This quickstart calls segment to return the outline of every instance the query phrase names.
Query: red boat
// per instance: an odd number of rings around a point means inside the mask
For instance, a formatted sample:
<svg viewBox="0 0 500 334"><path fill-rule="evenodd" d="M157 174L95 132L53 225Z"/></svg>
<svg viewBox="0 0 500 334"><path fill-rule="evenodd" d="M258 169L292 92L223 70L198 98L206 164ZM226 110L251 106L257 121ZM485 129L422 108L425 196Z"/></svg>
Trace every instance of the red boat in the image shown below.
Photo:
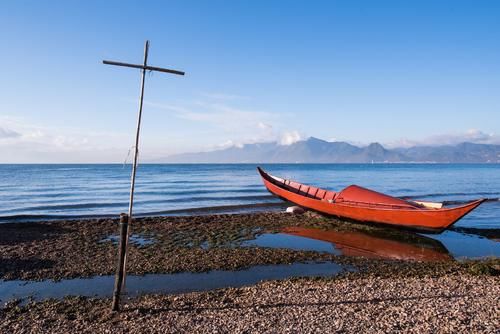
<svg viewBox="0 0 500 334"><path fill-rule="evenodd" d="M259 172L268 191L277 196L305 208L341 218L362 222L384 224L401 227L434 232L439 232L449 227L479 205L487 199L474 200L464 205L444 209L442 203L404 200L380 193L354 185L349 186L340 192L330 191L270 175L258 167Z"/></svg>

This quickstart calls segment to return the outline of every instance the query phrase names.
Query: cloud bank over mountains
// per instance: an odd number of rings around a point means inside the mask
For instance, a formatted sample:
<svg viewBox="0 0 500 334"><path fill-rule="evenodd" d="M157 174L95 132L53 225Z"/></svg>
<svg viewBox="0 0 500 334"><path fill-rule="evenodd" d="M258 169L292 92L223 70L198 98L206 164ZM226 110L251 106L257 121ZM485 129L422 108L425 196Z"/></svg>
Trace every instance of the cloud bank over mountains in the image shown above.
<svg viewBox="0 0 500 334"><path fill-rule="evenodd" d="M240 147L234 147L208 152L179 154L166 157L154 162L185 163L375 163L395 163L414 162L437 163L500 163L500 145L465 143L454 145L428 146L415 146L408 148L402 148L388 149L378 143L374 143L361 147L344 142L329 142L313 137L306 140L301 140L288 145L281 145L277 142L270 143L247 144Z"/></svg>
<svg viewBox="0 0 500 334"><path fill-rule="evenodd" d="M123 162L129 150L132 139L130 133L107 133L89 132L67 128L50 128L31 124L15 119L3 117L0 121L0 148L2 152L0 163L44 163L63 162L70 163ZM235 155L235 161L248 160L237 152L251 146L255 149L253 160L258 158L258 147L274 147L285 152L288 148L309 142L308 137L296 130L286 131L275 130L271 124L256 120L254 128L259 130L254 137L226 141L218 145L212 145L206 146L201 139L198 152L217 152L223 150ZM397 154L408 155L412 147L430 147L455 146L463 143L500 145L500 137L495 134L489 134L479 130L473 129L461 133L436 135L418 140L404 139L385 144L360 145L347 141L338 141L334 142L357 147L372 147L369 149L386 151L396 155L390 156L387 161L410 161L410 158L397 157ZM164 150L147 147L141 150L141 161L164 161L169 162L183 161L183 154L174 154L172 158L167 158L170 154ZM194 161L206 161L195 154L185 162ZM220 160L222 162L232 160L226 157ZM157 147L162 147L161 140L156 143ZM419 157L417 161L424 161L425 157ZM319 140L323 143L333 143L330 141L325 141ZM355 161L365 161L355 157ZM221 114L220 119L224 118Z"/></svg>
<svg viewBox="0 0 500 334"><path fill-rule="evenodd" d="M140 152L142 161L159 161L165 157L186 152L207 152L231 149L242 149L247 146L258 144L267 145L275 144L283 149L306 141L310 137L296 126L294 115L282 112L278 114L255 108L241 107L252 99L245 96L212 92L199 94L199 100L169 104L145 101L148 114L156 112L155 118L161 121L153 121L148 117L143 124ZM95 163L99 162L118 163L123 162L133 144L133 133L126 130L103 131L65 126L58 127L41 125L29 120L0 114L0 163ZM455 145L466 142L477 144L500 144L500 135L493 133L487 133L478 129L470 129L462 132L435 135L423 138L402 138L380 145L385 149L406 149L418 146L432 146ZM339 138L333 132L326 142L341 142L360 147L368 147L369 143L358 142L353 131L353 138ZM130 120L131 129L135 120L133 116ZM169 128L165 129L163 124L170 124ZM129 103L136 104L136 100Z"/></svg>
<svg viewBox="0 0 500 334"><path fill-rule="evenodd" d="M500 136L491 132L489 134L477 129L470 129L461 133L443 134L431 136L420 140L402 139L392 142L386 143L386 147L393 148L400 147L425 146L452 145L456 145L465 142L480 144L493 144L497 145L500 144Z"/></svg>
<svg viewBox="0 0 500 334"><path fill-rule="evenodd" d="M418 146L430 146L457 145L465 142L477 144L483 144L500 145L500 136L492 133L489 134L477 129L470 129L461 133L443 134L430 136L426 138L418 139L401 139L381 144L389 149L398 148L408 148ZM246 144L265 143L275 142L283 146L290 145L300 141L306 140L311 137L302 134L295 130L283 132L275 136L269 136L270 140L266 141L235 142L231 141L226 142L225 145L215 147L215 149L226 148L234 146L240 148ZM340 140L334 137L325 141L329 142L345 142L357 146L367 146L370 144L351 140Z"/></svg>

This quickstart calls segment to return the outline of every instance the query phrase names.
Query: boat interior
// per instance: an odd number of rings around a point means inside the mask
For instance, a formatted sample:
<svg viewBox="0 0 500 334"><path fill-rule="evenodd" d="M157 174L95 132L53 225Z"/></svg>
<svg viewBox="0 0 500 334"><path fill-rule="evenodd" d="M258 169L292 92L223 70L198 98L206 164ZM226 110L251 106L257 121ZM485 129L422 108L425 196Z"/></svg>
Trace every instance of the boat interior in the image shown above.
<svg viewBox="0 0 500 334"><path fill-rule="evenodd" d="M421 209L441 209L444 203L435 202L406 200L386 195L354 185L349 186L339 192L331 191L303 184L271 175L259 169L262 176L272 183L283 189L300 195L306 197L331 203L341 203L353 205L372 206L386 206L394 208Z"/></svg>

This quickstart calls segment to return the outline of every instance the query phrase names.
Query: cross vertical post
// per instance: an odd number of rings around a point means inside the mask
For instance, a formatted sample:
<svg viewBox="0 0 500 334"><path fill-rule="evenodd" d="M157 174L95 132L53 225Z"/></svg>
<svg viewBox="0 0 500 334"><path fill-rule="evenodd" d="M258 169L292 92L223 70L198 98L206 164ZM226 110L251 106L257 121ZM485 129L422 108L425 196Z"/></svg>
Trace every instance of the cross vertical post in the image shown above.
<svg viewBox="0 0 500 334"><path fill-rule="evenodd" d="M120 297L125 286L126 270L126 265L128 249L129 232L130 226L133 220L133 208L135 184L136 173L138 160L140 131L142 114L145 83L145 75L146 70L155 71L179 75L184 75L185 73L181 71L174 70L157 67L148 66L147 63L149 48L149 41L146 40L144 50L144 59L142 65L119 62L113 61L103 60L103 64L135 68L141 69L141 83L139 105L134 151L134 159L132 168L131 179L129 203L128 214L122 214L120 218L120 239L118 253L118 260L113 294L112 311L119 311Z"/></svg>

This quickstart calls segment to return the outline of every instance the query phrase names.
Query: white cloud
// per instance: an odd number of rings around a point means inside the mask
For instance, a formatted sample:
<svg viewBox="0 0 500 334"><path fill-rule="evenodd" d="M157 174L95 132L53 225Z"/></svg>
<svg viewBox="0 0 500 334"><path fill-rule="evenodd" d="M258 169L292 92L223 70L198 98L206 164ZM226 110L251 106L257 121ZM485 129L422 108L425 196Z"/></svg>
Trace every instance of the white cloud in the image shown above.
<svg viewBox="0 0 500 334"><path fill-rule="evenodd" d="M219 144L208 147L203 151L209 151L225 149L233 147L242 148L247 144L277 143L280 145L287 146L300 141L304 140L308 137L303 136L297 131L285 131L281 133L273 133L266 136L257 136L253 138L246 139L240 140L227 140ZM267 127L266 126L265 130L272 129Z"/></svg>
<svg viewBox="0 0 500 334"><path fill-rule="evenodd" d="M192 111L181 114L180 116L186 119L194 121L199 121L218 126L225 129L241 129L247 127L255 128L262 124L266 124L276 117L268 112L244 109L235 107L220 103L211 103L197 102L195 106L201 110L199 111Z"/></svg>
<svg viewBox="0 0 500 334"><path fill-rule="evenodd" d="M283 120L283 113L279 119L278 115L263 111L236 107L227 103L226 101L205 101L207 100L181 105L175 105L152 102L145 102L148 106L166 110L173 112L173 116L184 120L203 123L204 127L218 129L218 131L231 139L225 140L218 144L208 144L198 151L209 151L234 147L242 147L246 144L251 144L272 142L276 142L282 145L290 145L305 138L297 131L282 130L288 125ZM209 96L212 98L221 97L220 100L223 100L222 96Z"/></svg>
<svg viewBox="0 0 500 334"><path fill-rule="evenodd" d="M222 100L226 101L235 100L244 100L249 99L248 97L239 95L223 93L217 93L211 92L213 93L204 92L206 93L201 93L202 96L210 99L217 100Z"/></svg>
<svg viewBox="0 0 500 334"><path fill-rule="evenodd" d="M0 157L0 162L8 163L23 162L115 162L123 160L130 138L114 133L99 133L80 129L62 128L53 128L31 123L23 119L4 116L0 116L0 128L3 134L0 138L0 149L2 153Z"/></svg>
<svg viewBox="0 0 500 334"><path fill-rule="evenodd" d="M21 136L21 134L17 132L7 128L1 127L0 128L0 139L7 138L15 138Z"/></svg>
<svg viewBox="0 0 500 334"><path fill-rule="evenodd" d="M180 114L189 112L189 110L180 106L168 104L152 102L148 101L144 101L144 105L159 109L161 109L174 112Z"/></svg>
<svg viewBox="0 0 500 334"><path fill-rule="evenodd" d="M242 147L246 144L252 144L276 142L281 145L289 145L308 138L297 129L290 129L286 123L271 113L237 108L226 104L216 103L201 103L193 104L189 107L183 106L149 103L150 106L172 111L173 116L189 121L202 123L204 128L210 128L219 136L200 138L187 144L183 136L166 138L164 135L144 136L145 145L141 149L141 159L149 160L153 157L160 158L174 153L208 151L233 147ZM0 115L0 163L34 162L122 162L132 144L133 139L129 133L96 132L66 127L49 127L37 124L24 119L9 117ZM402 139L383 145L390 148L397 147L408 147L418 145L452 145L464 142L500 144L500 135L475 129L471 129L463 132L436 135L421 139ZM330 141L339 140L333 137ZM361 143L354 143L360 147ZM164 144L169 142L170 146Z"/></svg>
<svg viewBox="0 0 500 334"><path fill-rule="evenodd" d="M471 129L466 131L464 136L457 136L459 137L454 139L457 140L465 139L462 141L468 141L478 143L500 143L500 137L492 133L488 134L481 131L477 129Z"/></svg>
<svg viewBox="0 0 500 334"><path fill-rule="evenodd" d="M241 147L245 144L279 141L279 131L273 124L277 123L278 118L277 115L264 111L238 107L228 103L208 101L196 101L198 102L188 103L181 105L176 105L148 102L147 105L152 107L171 111L173 116L179 119L202 124L204 129L208 132L213 132L212 140L218 137L229 138L224 140L219 144L207 141L201 142L198 151L208 151L230 147Z"/></svg>
<svg viewBox="0 0 500 334"><path fill-rule="evenodd" d="M390 148L399 147L426 146L453 145L459 144L465 142L469 142L483 144L500 144L500 136L493 133L486 133L477 129L471 129L460 133L442 134L430 136L426 138L416 140L403 138L392 142L386 143L386 146Z"/></svg>
<svg viewBox="0 0 500 334"><path fill-rule="evenodd" d="M236 142L232 140L228 140L218 145L216 145L214 149L218 150L221 149L225 149L233 147L241 148L245 145L244 144L240 142Z"/></svg>
<svg viewBox="0 0 500 334"><path fill-rule="evenodd" d="M289 131L282 133L279 139L278 143L285 146L293 144L304 139L303 135L302 137L299 132L294 130L295 131Z"/></svg>
<svg viewBox="0 0 500 334"><path fill-rule="evenodd" d="M257 126L258 126L259 129L267 131L272 131L273 127L272 125L262 122L258 122Z"/></svg>
<svg viewBox="0 0 500 334"><path fill-rule="evenodd" d="M195 122L202 122L208 126L214 126L224 130L239 131L243 131L248 128L253 129L258 128L260 129L272 127L269 122L276 117L271 113L260 111L244 109L231 106L223 103L203 102L197 102L187 106L183 106L151 102L148 101L144 103L150 107L167 110L173 112L173 116L182 119Z"/></svg>
<svg viewBox="0 0 500 334"><path fill-rule="evenodd" d="M175 117L182 130L189 125L183 122L194 122L194 129L203 129L203 136L187 141L183 132L172 134L165 131L154 133L145 133L141 140L145 145L141 149L141 159L148 160L186 151L203 151L233 147L242 147L246 144L277 142L283 145L289 145L303 138L298 131L289 131L287 121L294 118L284 113L278 114L256 109L251 106L240 106L237 102L245 97L223 94L207 94L202 101L168 104L145 101L146 106L169 111L168 117ZM2 154L0 161L4 163L27 162L120 162L124 160L133 141L130 133L96 132L83 128L73 128L61 126L55 127L38 124L26 119L0 115L0 150Z"/></svg>

